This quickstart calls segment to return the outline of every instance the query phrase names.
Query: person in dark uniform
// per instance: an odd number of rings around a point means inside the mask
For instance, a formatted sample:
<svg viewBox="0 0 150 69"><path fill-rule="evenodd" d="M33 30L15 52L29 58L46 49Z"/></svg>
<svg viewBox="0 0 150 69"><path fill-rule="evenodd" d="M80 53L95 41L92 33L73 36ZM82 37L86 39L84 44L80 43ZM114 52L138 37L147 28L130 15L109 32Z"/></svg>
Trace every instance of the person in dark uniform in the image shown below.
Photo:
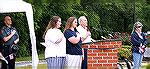
<svg viewBox="0 0 150 69"><path fill-rule="evenodd" d="M19 41L19 36L17 31L16 28L12 27L12 20L10 16L5 16L4 19L4 25L0 30L0 42L1 40L0 45L0 54L3 54L1 55L0 56L0 57L4 57L8 62L8 63L7 65L6 61L2 61L2 68L0 69L15 69L15 65L16 53L18 50L17 44Z"/></svg>

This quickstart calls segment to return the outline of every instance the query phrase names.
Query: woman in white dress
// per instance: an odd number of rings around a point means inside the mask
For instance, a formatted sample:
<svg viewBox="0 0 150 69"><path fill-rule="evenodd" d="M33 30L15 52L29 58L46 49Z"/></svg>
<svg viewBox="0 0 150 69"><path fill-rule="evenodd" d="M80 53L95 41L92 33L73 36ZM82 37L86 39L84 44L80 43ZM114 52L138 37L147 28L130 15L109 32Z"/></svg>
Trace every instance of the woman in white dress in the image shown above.
<svg viewBox="0 0 150 69"><path fill-rule="evenodd" d="M44 33L43 37L45 38L45 48L46 46L45 52L45 56L48 68L49 69L64 69L65 60L66 52L66 40L63 34L59 28L60 28L62 23L61 22L61 18L58 16L53 16L50 21L47 27L45 32Z"/></svg>

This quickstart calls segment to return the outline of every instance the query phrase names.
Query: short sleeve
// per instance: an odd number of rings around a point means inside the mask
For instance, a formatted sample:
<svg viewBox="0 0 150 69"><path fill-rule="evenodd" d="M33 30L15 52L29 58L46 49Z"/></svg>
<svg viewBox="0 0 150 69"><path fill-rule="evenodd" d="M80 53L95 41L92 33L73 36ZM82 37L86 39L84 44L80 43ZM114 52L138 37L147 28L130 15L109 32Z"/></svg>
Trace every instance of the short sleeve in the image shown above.
<svg viewBox="0 0 150 69"><path fill-rule="evenodd" d="M5 36L4 30L1 29L0 32L0 40L4 40L3 39L6 35Z"/></svg>
<svg viewBox="0 0 150 69"><path fill-rule="evenodd" d="M69 30L65 30L64 35L66 39L70 39L69 38L74 36L74 34Z"/></svg>

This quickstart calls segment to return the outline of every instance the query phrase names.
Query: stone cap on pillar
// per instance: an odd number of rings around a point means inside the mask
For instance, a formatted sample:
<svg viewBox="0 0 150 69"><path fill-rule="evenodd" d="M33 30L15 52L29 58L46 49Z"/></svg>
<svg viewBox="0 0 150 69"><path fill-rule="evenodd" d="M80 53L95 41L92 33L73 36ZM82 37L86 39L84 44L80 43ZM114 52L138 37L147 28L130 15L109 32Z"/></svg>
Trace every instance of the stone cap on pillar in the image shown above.
<svg viewBox="0 0 150 69"><path fill-rule="evenodd" d="M82 44L82 48L102 48L100 49L104 48L102 49L106 48L104 49L111 48L121 48L122 46L122 41L119 39L109 39L107 40L97 40L94 42L84 43Z"/></svg>

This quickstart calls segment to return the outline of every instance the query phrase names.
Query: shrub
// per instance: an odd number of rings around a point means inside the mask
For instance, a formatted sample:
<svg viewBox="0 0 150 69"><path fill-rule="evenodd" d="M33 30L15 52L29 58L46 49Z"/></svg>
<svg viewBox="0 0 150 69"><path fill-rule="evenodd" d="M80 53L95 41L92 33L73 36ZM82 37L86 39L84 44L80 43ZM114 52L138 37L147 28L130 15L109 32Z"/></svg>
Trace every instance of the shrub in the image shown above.
<svg viewBox="0 0 150 69"><path fill-rule="evenodd" d="M133 58L132 57L132 55L131 46L127 45L122 45L122 48L119 48L119 50L118 54L119 58L123 57L129 59Z"/></svg>
<svg viewBox="0 0 150 69"><path fill-rule="evenodd" d="M150 69L150 64L148 64L146 68L146 69Z"/></svg>

